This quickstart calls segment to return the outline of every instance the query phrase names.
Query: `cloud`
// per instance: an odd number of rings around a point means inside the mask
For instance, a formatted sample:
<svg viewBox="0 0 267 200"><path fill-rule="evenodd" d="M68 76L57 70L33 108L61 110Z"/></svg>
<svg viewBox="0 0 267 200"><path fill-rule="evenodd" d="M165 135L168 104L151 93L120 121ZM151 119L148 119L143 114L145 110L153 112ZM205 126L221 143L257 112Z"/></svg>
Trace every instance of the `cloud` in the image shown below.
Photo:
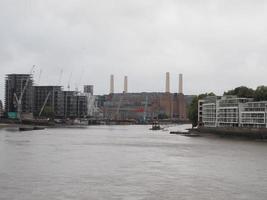
<svg viewBox="0 0 267 200"><path fill-rule="evenodd" d="M172 91L177 91L177 78L179 73L184 73L185 94L196 94L201 92L212 91L220 95L224 91L240 85L246 85L250 87L265 84L267 43L266 5L264 1L235 0L231 1L164 0L148 0L144 1L138 0L104 0L100 1L70 0L63 1L55 0L11 0L7 1L3 0L0 4L0 66L1 70L0 83L0 100L4 95L4 74L9 73L28 73L32 65L37 65L38 69L35 76L38 82L39 72L42 68L41 84L59 84L60 70L63 69L62 85L66 86L70 82L73 90L77 85L88 84L95 84L96 94L108 93L110 73L115 74L115 84L117 92L122 91L124 74L129 76L129 91L163 91L165 71L170 71L172 80Z"/></svg>

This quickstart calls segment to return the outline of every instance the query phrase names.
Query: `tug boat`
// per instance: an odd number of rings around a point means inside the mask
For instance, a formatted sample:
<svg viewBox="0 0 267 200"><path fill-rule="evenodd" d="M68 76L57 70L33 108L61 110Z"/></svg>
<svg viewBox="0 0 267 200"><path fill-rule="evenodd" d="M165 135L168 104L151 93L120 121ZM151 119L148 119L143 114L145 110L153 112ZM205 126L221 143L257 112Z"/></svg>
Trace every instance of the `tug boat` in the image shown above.
<svg viewBox="0 0 267 200"><path fill-rule="evenodd" d="M153 122L152 127L150 130L161 130L162 129L159 124L158 122Z"/></svg>

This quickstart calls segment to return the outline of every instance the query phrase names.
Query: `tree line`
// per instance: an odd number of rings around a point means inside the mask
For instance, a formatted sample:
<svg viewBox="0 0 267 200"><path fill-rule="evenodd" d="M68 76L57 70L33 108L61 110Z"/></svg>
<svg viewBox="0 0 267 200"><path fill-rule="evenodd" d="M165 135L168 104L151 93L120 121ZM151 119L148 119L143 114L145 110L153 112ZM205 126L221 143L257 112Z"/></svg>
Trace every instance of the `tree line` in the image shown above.
<svg viewBox="0 0 267 200"><path fill-rule="evenodd" d="M252 98L256 101L267 101L267 86L258 86L255 90L251 88L249 88L245 86L241 86L225 92L224 91L224 95L234 95L240 98ZM207 96L215 96L215 94L213 93L204 93L206 94L201 94L194 97L189 107L188 112L188 117L192 123L192 126L197 126L198 120L198 102L199 100L204 98Z"/></svg>

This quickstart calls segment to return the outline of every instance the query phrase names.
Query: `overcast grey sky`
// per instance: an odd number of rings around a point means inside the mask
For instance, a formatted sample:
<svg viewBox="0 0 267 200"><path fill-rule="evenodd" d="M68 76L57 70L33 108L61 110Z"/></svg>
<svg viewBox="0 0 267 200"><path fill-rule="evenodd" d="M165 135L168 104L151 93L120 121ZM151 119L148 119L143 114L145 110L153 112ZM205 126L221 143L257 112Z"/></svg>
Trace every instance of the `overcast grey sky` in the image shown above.
<svg viewBox="0 0 267 200"><path fill-rule="evenodd" d="M184 73L184 94L196 94L207 91L213 91L218 94L237 86L244 85L254 88L259 85L267 85L267 1L257 0L116 0L0 0L0 66L1 70L0 83L0 99L4 98L4 74L9 73L29 73L32 65L37 65L35 73L35 81L39 81L39 72L42 68L42 73L39 84L58 84L61 69L63 69L62 85L66 86L69 79L73 90L75 85L94 84L96 94L103 94L109 92L109 76L112 72L115 76L115 93L123 90L123 75L129 75L129 92L150 91L164 91L165 75L166 70L171 73L171 90L174 92L178 90L178 73Z"/></svg>

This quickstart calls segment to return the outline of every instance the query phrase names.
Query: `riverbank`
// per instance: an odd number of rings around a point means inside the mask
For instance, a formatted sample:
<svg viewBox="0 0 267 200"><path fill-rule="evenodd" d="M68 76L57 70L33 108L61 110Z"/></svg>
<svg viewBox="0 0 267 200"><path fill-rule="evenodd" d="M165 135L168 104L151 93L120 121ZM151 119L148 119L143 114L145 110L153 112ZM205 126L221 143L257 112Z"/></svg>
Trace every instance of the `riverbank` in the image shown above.
<svg viewBox="0 0 267 200"><path fill-rule="evenodd" d="M213 128L201 127L199 127L196 129L189 130L194 132L196 131L200 133L201 134L213 134L218 135L224 137L238 137L250 139L261 139L266 140L267 138L267 129L265 128L243 128L239 127L231 128L226 127L222 128L217 127Z"/></svg>
<svg viewBox="0 0 267 200"><path fill-rule="evenodd" d="M6 128L10 126L10 124L0 124L0 130L2 128Z"/></svg>

